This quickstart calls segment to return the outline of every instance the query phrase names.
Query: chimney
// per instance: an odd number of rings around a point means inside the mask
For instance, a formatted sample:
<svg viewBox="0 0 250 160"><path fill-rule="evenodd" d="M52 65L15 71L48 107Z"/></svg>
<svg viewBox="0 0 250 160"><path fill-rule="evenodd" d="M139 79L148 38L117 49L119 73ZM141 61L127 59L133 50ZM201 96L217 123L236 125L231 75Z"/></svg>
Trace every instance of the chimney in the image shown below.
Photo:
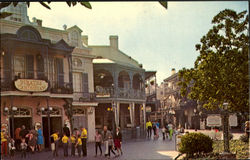
<svg viewBox="0 0 250 160"><path fill-rule="evenodd" d="M82 35L82 40L84 44L88 46L88 37L89 36L85 35L83 37Z"/></svg>
<svg viewBox="0 0 250 160"><path fill-rule="evenodd" d="M171 75L174 75L176 72L175 68L172 68L171 73Z"/></svg>
<svg viewBox="0 0 250 160"><path fill-rule="evenodd" d="M110 41L110 46L114 48L114 49L118 49L118 36L116 35L112 35L109 37Z"/></svg>

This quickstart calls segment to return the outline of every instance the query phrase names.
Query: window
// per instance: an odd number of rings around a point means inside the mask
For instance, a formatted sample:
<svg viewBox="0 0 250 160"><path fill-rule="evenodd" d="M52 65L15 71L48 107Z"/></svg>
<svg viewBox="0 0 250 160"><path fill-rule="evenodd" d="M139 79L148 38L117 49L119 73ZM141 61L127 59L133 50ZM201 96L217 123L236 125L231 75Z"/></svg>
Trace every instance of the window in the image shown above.
<svg viewBox="0 0 250 160"><path fill-rule="evenodd" d="M78 47L78 33L75 31L71 33L71 44L76 47L77 45Z"/></svg>
<svg viewBox="0 0 250 160"><path fill-rule="evenodd" d="M63 59L61 58L49 58L48 73L49 73L48 75L48 79L51 83L53 88L54 87L59 87L59 88L64 86L64 80L63 63Z"/></svg>
<svg viewBox="0 0 250 160"><path fill-rule="evenodd" d="M21 55L15 55L14 58L14 72L15 76L18 76L20 78L25 78L25 56Z"/></svg>
<svg viewBox="0 0 250 160"><path fill-rule="evenodd" d="M73 88L74 92L82 92L82 87L83 89L82 82L82 74L80 73L73 73Z"/></svg>

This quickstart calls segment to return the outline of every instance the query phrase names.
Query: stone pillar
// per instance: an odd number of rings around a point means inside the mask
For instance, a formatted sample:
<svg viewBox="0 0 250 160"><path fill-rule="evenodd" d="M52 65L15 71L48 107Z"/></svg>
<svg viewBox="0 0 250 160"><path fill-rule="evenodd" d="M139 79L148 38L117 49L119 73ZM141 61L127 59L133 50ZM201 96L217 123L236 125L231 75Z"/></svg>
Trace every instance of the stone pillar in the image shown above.
<svg viewBox="0 0 250 160"><path fill-rule="evenodd" d="M143 106L143 124L144 128L143 126L144 130L146 130L146 105L144 101Z"/></svg>
<svg viewBox="0 0 250 160"><path fill-rule="evenodd" d="M131 122L133 128L135 125L135 104L136 103L132 102L132 107L131 105L132 113L132 124Z"/></svg>
<svg viewBox="0 0 250 160"><path fill-rule="evenodd" d="M120 102L117 102L116 105L116 115L117 113L116 122L116 126L119 127L120 111Z"/></svg>

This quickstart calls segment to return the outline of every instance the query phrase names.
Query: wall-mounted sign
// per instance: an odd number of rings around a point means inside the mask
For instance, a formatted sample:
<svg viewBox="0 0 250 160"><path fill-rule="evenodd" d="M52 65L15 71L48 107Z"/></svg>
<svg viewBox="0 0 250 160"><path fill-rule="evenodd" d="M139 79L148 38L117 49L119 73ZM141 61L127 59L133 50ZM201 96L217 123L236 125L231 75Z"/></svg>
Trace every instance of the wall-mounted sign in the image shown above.
<svg viewBox="0 0 250 160"><path fill-rule="evenodd" d="M151 112L151 107L150 106L146 106L146 112Z"/></svg>
<svg viewBox="0 0 250 160"><path fill-rule="evenodd" d="M219 115L215 114L213 115L209 115L207 118L207 126L213 127L216 126L221 126L221 116L218 114Z"/></svg>
<svg viewBox="0 0 250 160"><path fill-rule="evenodd" d="M15 86L18 90L22 91L31 92L40 92L44 91L48 88L48 84L47 82L43 80L39 80L25 79L19 79L15 81Z"/></svg>

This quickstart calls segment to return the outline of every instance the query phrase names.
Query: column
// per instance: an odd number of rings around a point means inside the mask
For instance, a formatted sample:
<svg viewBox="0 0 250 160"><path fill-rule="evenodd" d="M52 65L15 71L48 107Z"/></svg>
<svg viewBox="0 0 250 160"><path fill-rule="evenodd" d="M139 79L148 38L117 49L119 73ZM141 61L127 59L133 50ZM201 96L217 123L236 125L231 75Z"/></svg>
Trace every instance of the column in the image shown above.
<svg viewBox="0 0 250 160"><path fill-rule="evenodd" d="M145 131L146 127L146 105L144 101L143 106L143 125L145 127L143 127Z"/></svg>
<svg viewBox="0 0 250 160"><path fill-rule="evenodd" d="M136 103L132 102L132 107L131 105L132 113L132 123L131 123L133 128L134 126L135 128L135 104Z"/></svg>
<svg viewBox="0 0 250 160"><path fill-rule="evenodd" d="M116 115L117 113L116 122L116 126L119 127L120 111L120 102L117 102L116 105Z"/></svg>

